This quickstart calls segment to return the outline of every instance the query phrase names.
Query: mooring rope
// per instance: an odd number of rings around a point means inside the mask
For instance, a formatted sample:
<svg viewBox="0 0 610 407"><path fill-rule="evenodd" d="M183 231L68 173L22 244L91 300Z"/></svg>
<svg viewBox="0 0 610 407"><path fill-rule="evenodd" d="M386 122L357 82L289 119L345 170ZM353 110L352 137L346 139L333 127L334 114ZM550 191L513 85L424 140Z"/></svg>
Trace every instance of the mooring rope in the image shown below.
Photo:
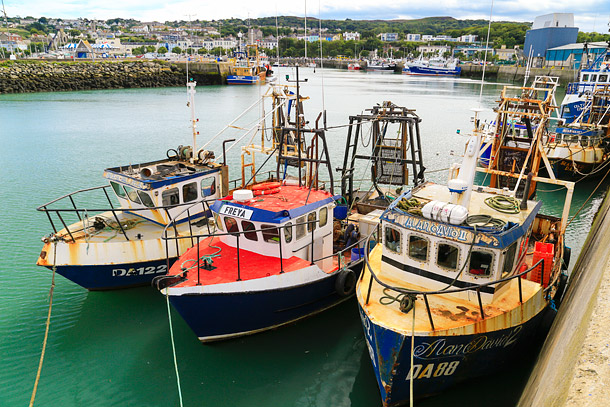
<svg viewBox="0 0 610 407"><path fill-rule="evenodd" d="M167 287L165 292L169 323L170 331L170 335L172 347L174 364L177 382L178 392L179 396L180 406L183 407L183 401L180 382L176 353L173 330L172 322L171 317L171 312Z"/></svg>
<svg viewBox="0 0 610 407"><path fill-rule="evenodd" d="M50 289L49 294L49 306L44 338L38 369L29 406L30 407L34 405L35 398L43 364L47 341L50 324L50 320L52 308L54 287L55 285L54 280L56 269L56 260L57 240L54 243L54 256L52 274L52 280Z"/></svg>
<svg viewBox="0 0 610 407"><path fill-rule="evenodd" d="M414 396L413 385L414 379L413 374L414 368L413 370L414 354L414 340L415 318L415 301L413 301L412 313L413 313L412 323L411 346L410 364L411 368L410 383L410 407L414 407Z"/></svg>

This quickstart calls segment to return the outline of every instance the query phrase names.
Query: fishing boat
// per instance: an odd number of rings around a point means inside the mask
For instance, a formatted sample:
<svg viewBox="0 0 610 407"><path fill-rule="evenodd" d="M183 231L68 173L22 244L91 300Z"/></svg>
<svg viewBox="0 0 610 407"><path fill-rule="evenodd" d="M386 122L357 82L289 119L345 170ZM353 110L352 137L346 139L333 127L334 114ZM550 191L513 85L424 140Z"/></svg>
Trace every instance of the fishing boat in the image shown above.
<svg viewBox="0 0 610 407"><path fill-rule="evenodd" d="M426 59L421 57L413 61L406 61L402 70L402 74L424 76L436 76L455 77L460 75L461 71L461 67L459 67L459 60L456 58L448 60L440 55L432 58Z"/></svg>
<svg viewBox="0 0 610 407"><path fill-rule="evenodd" d="M586 96L585 104L578 117L566 124L561 121L554 129L550 129L545 148L545 152L557 177L561 179L576 180L604 175L610 158L610 84L596 86L598 87Z"/></svg>
<svg viewBox="0 0 610 407"><path fill-rule="evenodd" d="M361 70L361 67L359 63L349 63L348 66L348 70L354 71L358 71Z"/></svg>
<svg viewBox="0 0 610 407"><path fill-rule="evenodd" d="M195 245L176 262L167 275L156 279L155 284L202 342L216 341L255 333L278 327L320 312L341 302L353 295L356 280L362 264L359 237L353 234L354 226L347 225L343 231L338 221L346 216L335 211L339 197L333 194L333 180L324 128L309 128L302 113L302 98L297 80L296 93L281 85L273 85L272 101L271 147L261 133L261 145L248 145L242 149L242 184L229 195L210 206L218 229L214 235L202 234L195 237ZM275 169L267 178L259 178L265 164L255 169L256 153L269 155L264 162L272 161ZM326 172L326 182L320 179L320 171ZM173 239L168 239L170 247Z"/></svg>
<svg viewBox="0 0 610 407"><path fill-rule="evenodd" d="M583 55L585 60L583 63L584 67L579 70L577 82L569 83L566 89L566 93L560 107L560 114L565 123L569 124L580 117L586 121L588 117L581 117L586 110L585 108L588 99L592 93L596 90L610 86L610 55L607 48L605 52L599 54L592 62L588 63L588 53L585 48Z"/></svg>
<svg viewBox="0 0 610 407"><path fill-rule="evenodd" d="M230 73L227 77L227 83L231 85L251 85L261 83L265 81L267 74L267 70L265 66L261 64L258 52L258 47L255 43L250 45L247 45L245 51L238 51L234 52L234 65L230 67Z"/></svg>
<svg viewBox="0 0 610 407"><path fill-rule="evenodd" d="M549 89L506 87L502 92L496 118L498 136L504 133L513 120L526 123L530 145L510 146L503 137L495 137L491 166L485 169L476 166L482 136L479 112L475 112L473 134L469 137L462 164L452 167L447 186L428 182L405 192L386 209L381 217L379 242L366 258L365 268L355 290L366 341L384 406L406 404L415 399L438 393L457 383L498 372L540 342L559 304L565 284L569 252L564 240L574 183L536 175L542 162L552 172L542 152L541 143L552 106ZM542 202L532 199L539 182L565 187L567 191L561 218L540 213ZM474 184L476 170L483 172L489 182L479 186Z"/></svg>
<svg viewBox="0 0 610 407"><path fill-rule="evenodd" d="M394 72L396 68L396 63L380 59L374 59L368 61L366 67L366 71L377 72Z"/></svg>
<svg viewBox="0 0 610 407"><path fill-rule="evenodd" d="M196 82L188 82L188 88L194 144L167 150L166 158L155 161L119 166L105 169L103 175L108 181L108 185L76 191L39 206L37 210L46 213L54 232L42 238L44 245L36 264L55 270L61 275L88 290L106 290L151 284L153 277L167 273L169 265L192 245L185 240L172 247L166 247L162 239L164 228L170 223L175 226L176 233L185 236L205 230L213 232L207 218L210 214L209 206L215 199L226 195L228 190L228 167L223 163L214 162L214 152L197 148L197 136L194 100ZM191 207L189 211L184 211L186 206Z"/></svg>

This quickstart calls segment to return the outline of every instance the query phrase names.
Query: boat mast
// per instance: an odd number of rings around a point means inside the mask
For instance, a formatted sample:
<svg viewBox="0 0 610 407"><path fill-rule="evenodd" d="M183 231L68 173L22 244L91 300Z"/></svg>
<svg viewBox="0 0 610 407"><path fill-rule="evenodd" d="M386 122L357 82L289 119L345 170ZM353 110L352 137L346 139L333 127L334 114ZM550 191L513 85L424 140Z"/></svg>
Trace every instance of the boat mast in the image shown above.
<svg viewBox="0 0 610 407"><path fill-rule="evenodd" d="M191 159L191 163L194 164L195 162L195 157L197 153L197 136L199 133L197 130L197 125L198 119L195 118L194 100L196 81L187 81L187 91L189 98L187 105L190 107L191 111L192 137L193 135L193 151Z"/></svg>

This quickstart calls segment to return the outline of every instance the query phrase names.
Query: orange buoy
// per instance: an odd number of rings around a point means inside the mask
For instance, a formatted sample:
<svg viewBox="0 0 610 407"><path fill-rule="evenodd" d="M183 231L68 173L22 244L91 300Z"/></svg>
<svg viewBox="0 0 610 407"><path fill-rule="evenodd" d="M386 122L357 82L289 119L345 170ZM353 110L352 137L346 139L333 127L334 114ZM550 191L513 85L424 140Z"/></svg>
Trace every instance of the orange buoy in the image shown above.
<svg viewBox="0 0 610 407"><path fill-rule="evenodd" d="M279 187L282 185L278 182L266 182L252 186L251 190L256 191L261 191L274 189L278 189L277 193L278 191L279 193Z"/></svg>
<svg viewBox="0 0 610 407"><path fill-rule="evenodd" d="M273 194L280 192L280 188L278 186L277 188L260 190L255 190L254 192L254 196L268 195Z"/></svg>

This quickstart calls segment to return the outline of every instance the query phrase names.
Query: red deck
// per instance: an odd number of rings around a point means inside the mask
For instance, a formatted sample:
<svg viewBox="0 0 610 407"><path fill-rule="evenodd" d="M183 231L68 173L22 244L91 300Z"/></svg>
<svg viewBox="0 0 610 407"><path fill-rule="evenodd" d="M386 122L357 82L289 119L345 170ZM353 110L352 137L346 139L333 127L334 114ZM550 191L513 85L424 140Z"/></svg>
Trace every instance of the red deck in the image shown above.
<svg viewBox="0 0 610 407"><path fill-rule="evenodd" d="M290 210L296 208L332 197L330 193L326 191L312 189L311 192L308 188L290 185L284 185L278 188L271 188L267 191L276 191L278 192L255 196L261 191L252 191L256 194L252 200L244 202L233 201L232 198L225 198L225 200L249 207L275 212L283 210Z"/></svg>
<svg viewBox="0 0 610 407"><path fill-rule="evenodd" d="M199 284L204 285L211 285L232 282L236 281L238 276L237 257L237 249L225 244L217 237L210 237L199 243L199 256L218 254L218 256L212 258L212 270L203 269L203 261L201 261L201 269L199 275ZM279 257L266 256L246 250L240 248L240 276L242 280L248 280L266 277L273 275L280 274L280 261ZM193 267L187 274L187 280L177 285L182 287L198 285L198 277L196 265L197 261L197 247L195 246L182 255L170 269L169 275L179 274L183 268ZM283 258L283 272L290 272L310 266L310 262L294 256L290 258Z"/></svg>

